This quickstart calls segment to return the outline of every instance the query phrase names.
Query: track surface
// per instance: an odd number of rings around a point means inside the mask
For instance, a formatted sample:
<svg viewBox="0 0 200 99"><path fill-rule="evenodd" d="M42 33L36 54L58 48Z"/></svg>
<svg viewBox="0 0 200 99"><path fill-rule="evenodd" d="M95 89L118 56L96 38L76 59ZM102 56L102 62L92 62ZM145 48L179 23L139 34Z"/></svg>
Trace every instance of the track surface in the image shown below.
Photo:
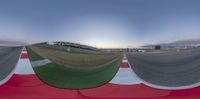
<svg viewBox="0 0 200 99"><path fill-rule="evenodd" d="M23 47L7 47L3 48L0 48L0 81L5 79L14 69L19 58L22 48Z"/></svg>
<svg viewBox="0 0 200 99"><path fill-rule="evenodd" d="M165 87L168 89L172 88L173 89L182 89L194 87L200 85L200 49L189 49L191 50L177 51L163 51L157 52L133 53L129 53L128 52L127 57L131 66L134 71L141 79L150 84L161 87Z"/></svg>

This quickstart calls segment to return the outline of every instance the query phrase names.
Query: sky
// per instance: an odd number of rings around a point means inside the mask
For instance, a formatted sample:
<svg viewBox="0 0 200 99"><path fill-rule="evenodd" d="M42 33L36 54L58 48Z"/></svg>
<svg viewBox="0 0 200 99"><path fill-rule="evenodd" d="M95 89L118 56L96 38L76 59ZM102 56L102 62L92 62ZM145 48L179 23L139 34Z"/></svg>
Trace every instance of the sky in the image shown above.
<svg viewBox="0 0 200 99"><path fill-rule="evenodd" d="M38 42L51 41L65 41L84 44L89 45L100 48L117 48L138 47L142 45L149 44L165 43L179 40L190 39L196 39L200 38L200 0L0 0L0 41L6 41L29 44Z"/></svg>

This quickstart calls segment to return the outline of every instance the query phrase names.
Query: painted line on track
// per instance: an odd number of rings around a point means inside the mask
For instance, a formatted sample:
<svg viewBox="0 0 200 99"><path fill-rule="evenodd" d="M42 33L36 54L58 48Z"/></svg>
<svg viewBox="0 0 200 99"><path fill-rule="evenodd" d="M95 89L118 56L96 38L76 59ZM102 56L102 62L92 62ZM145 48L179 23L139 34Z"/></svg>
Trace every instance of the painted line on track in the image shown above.
<svg viewBox="0 0 200 99"><path fill-rule="evenodd" d="M44 60L32 61L31 60L31 65L34 67L40 67L53 62L51 62L51 61L47 59L42 59Z"/></svg>

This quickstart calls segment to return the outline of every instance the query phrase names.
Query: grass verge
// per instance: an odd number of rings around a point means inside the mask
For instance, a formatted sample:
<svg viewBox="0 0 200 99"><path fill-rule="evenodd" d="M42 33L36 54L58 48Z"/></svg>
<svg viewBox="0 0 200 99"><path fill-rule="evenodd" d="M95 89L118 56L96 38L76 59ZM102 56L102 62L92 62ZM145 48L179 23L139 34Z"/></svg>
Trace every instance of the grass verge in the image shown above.
<svg viewBox="0 0 200 99"><path fill-rule="evenodd" d="M122 57L120 54L120 56L116 58L113 60L101 65L94 67L72 67L68 67L54 63L50 63L44 66L40 67L34 67L34 70L40 79L46 83L52 86L54 86L60 88L78 89L87 88L91 88L99 86L104 84L108 82L114 77L118 70L121 62ZM28 53L31 61L40 60L44 59L44 58L34 52L32 49L28 48L27 49Z"/></svg>

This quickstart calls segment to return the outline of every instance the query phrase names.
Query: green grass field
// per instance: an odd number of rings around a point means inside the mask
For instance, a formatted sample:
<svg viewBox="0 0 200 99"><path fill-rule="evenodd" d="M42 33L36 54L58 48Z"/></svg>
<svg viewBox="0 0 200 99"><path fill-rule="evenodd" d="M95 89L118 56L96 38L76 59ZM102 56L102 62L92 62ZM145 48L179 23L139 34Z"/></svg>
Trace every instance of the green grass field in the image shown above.
<svg viewBox="0 0 200 99"><path fill-rule="evenodd" d="M9 46L6 46L0 45L0 48L4 48Z"/></svg>
<svg viewBox="0 0 200 99"><path fill-rule="evenodd" d="M91 88L99 86L104 84L108 82L114 77L118 70L121 62L122 57L123 56L118 54L115 58L104 63L100 65L96 66L89 67L85 66L82 67L78 66L65 66L58 64L54 63L50 63L44 66L40 67L34 67L34 70L40 79L49 85L61 88L78 89L87 88ZM33 51L29 46L27 49L27 50L31 61L40 60L45 59ZM90 58L93 59L94 59L95 56L94 56ZM81 56L84 57L84 55Z"/></svg>
<svg viewBox="0 0 200 99"><path fill-rule="evenodd" d="M104 64L105 63L114 59L120 55L118 54L96 54L80 53L71 52L59 51L54 49L43 47L39 47L31 46L31 49L41 56L50 60L57 64L66 66L67 67L93 67Z"/></svg>

